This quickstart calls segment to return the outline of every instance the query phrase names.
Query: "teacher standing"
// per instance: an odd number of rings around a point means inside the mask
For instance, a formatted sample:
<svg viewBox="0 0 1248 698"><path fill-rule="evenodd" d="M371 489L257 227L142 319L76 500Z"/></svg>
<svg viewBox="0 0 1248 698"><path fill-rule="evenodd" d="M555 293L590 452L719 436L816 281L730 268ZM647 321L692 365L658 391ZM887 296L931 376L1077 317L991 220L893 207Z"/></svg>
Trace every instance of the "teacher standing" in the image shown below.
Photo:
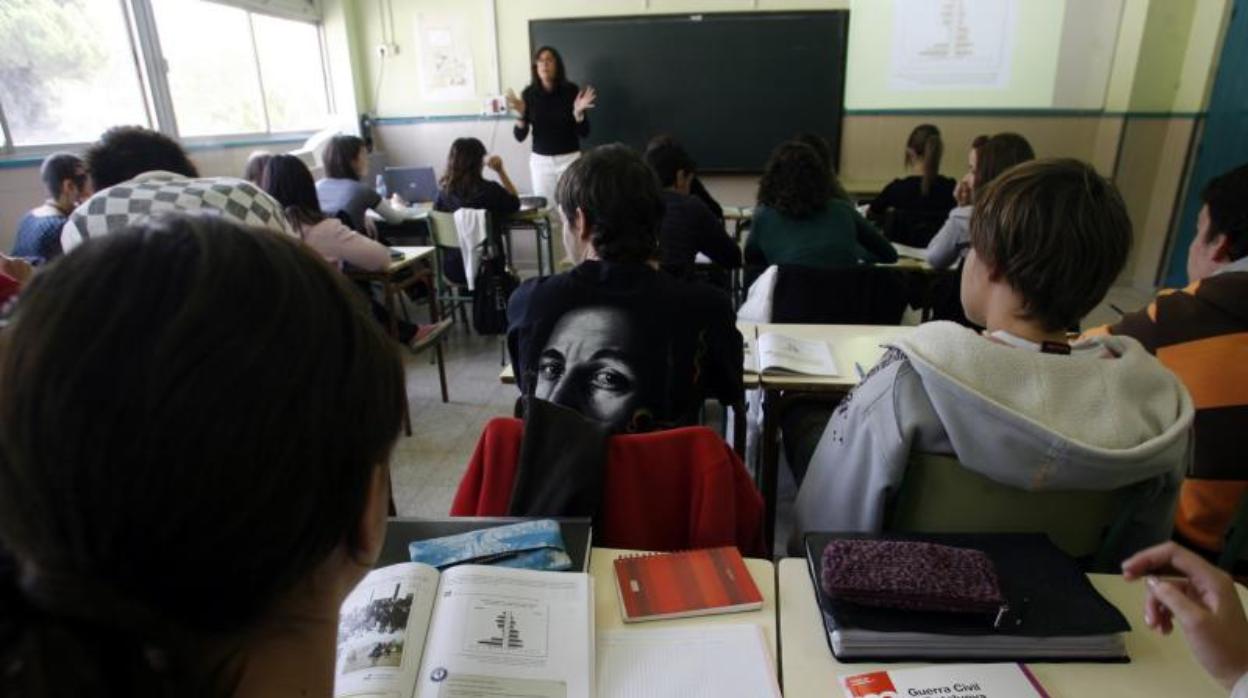
<svg viewBox="0 0 1248 698"><path fill-rule="evenodd" d="M579 139L588 136L590 127L587 112L594 107L596 92L591 85L582 89L566 79L564 64L560 55L553 47L543 46L536 51L531 66L531 81L518 98L512 90L508 90L507 99L509 107L520 114L513 131L517 141L524 141L531 128L533 135L532 151L529 164L533 191L537 195L545 197L549 206L554 203L554 193L560 176L580 154Z"/></svg>

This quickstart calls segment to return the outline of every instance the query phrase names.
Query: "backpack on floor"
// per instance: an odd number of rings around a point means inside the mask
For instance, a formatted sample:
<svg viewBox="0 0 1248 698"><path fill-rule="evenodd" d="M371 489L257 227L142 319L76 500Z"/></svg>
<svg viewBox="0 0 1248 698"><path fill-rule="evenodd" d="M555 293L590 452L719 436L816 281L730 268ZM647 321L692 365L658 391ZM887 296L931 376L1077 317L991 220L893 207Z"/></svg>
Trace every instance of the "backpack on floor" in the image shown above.
<svg viewBox="0 0 1248 698"><path fill-rule="evenodd" d="M506 333L508 325L506 311L510 295L519 285L519 278L507 268L505 258L497 253L483 258L480 262L474 284L472 306L473 320L473 328L479 335L496 335Z"/></svg>

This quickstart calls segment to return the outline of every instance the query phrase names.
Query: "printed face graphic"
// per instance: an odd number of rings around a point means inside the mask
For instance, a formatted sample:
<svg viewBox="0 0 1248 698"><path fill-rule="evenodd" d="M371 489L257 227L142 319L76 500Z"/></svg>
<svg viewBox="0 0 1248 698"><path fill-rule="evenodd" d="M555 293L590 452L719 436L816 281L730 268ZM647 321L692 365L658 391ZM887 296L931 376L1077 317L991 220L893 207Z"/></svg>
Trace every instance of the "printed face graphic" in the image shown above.
<svg viewBox="0 0 1248 698"><path fill-rule="evenodd" d="M587 417L607 424L613 432L626 431L635 413L642 405L642 364L639 357L638 339L625 314L620 310L603 307L591 307L566 312L555 325L539 357L535 396L575 410Z"/></svg>

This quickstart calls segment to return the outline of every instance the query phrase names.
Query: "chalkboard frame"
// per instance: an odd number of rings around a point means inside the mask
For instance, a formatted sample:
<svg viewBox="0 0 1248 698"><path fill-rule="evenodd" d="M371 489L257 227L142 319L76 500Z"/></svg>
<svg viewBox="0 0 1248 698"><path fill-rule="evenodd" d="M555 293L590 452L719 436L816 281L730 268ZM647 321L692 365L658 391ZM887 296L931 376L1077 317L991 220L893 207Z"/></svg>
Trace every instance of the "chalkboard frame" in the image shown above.
<svg viewBox="0 0 1248 698"><path fill-rule="evenodd" d="M529 62L536 48L545 43L537 40L536 35L545 25L574 26L580 24L669 22L674 19L693 18L703 21L719 19L748 20L752 18L773 20L780 19L792 19L798 21L813 17L824 19L833 16L840 18L839 28L841 35L837 37L834 70L840 71L833 96L836 107L835 118L828 121L836 123L834 132L827 129L811 128L828 139L832 152L832 161L840 172L840 157L845 113L844 96L847 79L847 55L850 15L849 9L833 10L807 10L743 12L671 13L636 15L611 15L582 17L533 19L529 21ZM708 174L759 174L765 164L765 160L752 163L742 163L729 166L699 166L700 172ZM580 77L574 69L569 67L569 79ZM593 112L591 112L591 137L593 134ZM569 56L561 50L566 64ZM777 138L776 145L783 138Z"/></svg>

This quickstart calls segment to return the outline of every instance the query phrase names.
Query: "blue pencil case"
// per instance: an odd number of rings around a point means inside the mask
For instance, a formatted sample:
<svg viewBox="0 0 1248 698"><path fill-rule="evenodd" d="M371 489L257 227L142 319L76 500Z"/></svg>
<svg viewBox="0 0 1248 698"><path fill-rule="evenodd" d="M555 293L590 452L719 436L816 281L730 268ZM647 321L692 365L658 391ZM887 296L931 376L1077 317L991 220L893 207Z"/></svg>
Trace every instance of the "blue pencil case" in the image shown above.
<svg viewBox="0 0 1248 698"><path fill-rule="evenodd" d="M550 518L477 530L455 535L409 543L409 556L412 561L428 564L440 570L460 564L481 564L525 569L559 571L571 569L573 563L567 553L558 523Z"/></svg>

